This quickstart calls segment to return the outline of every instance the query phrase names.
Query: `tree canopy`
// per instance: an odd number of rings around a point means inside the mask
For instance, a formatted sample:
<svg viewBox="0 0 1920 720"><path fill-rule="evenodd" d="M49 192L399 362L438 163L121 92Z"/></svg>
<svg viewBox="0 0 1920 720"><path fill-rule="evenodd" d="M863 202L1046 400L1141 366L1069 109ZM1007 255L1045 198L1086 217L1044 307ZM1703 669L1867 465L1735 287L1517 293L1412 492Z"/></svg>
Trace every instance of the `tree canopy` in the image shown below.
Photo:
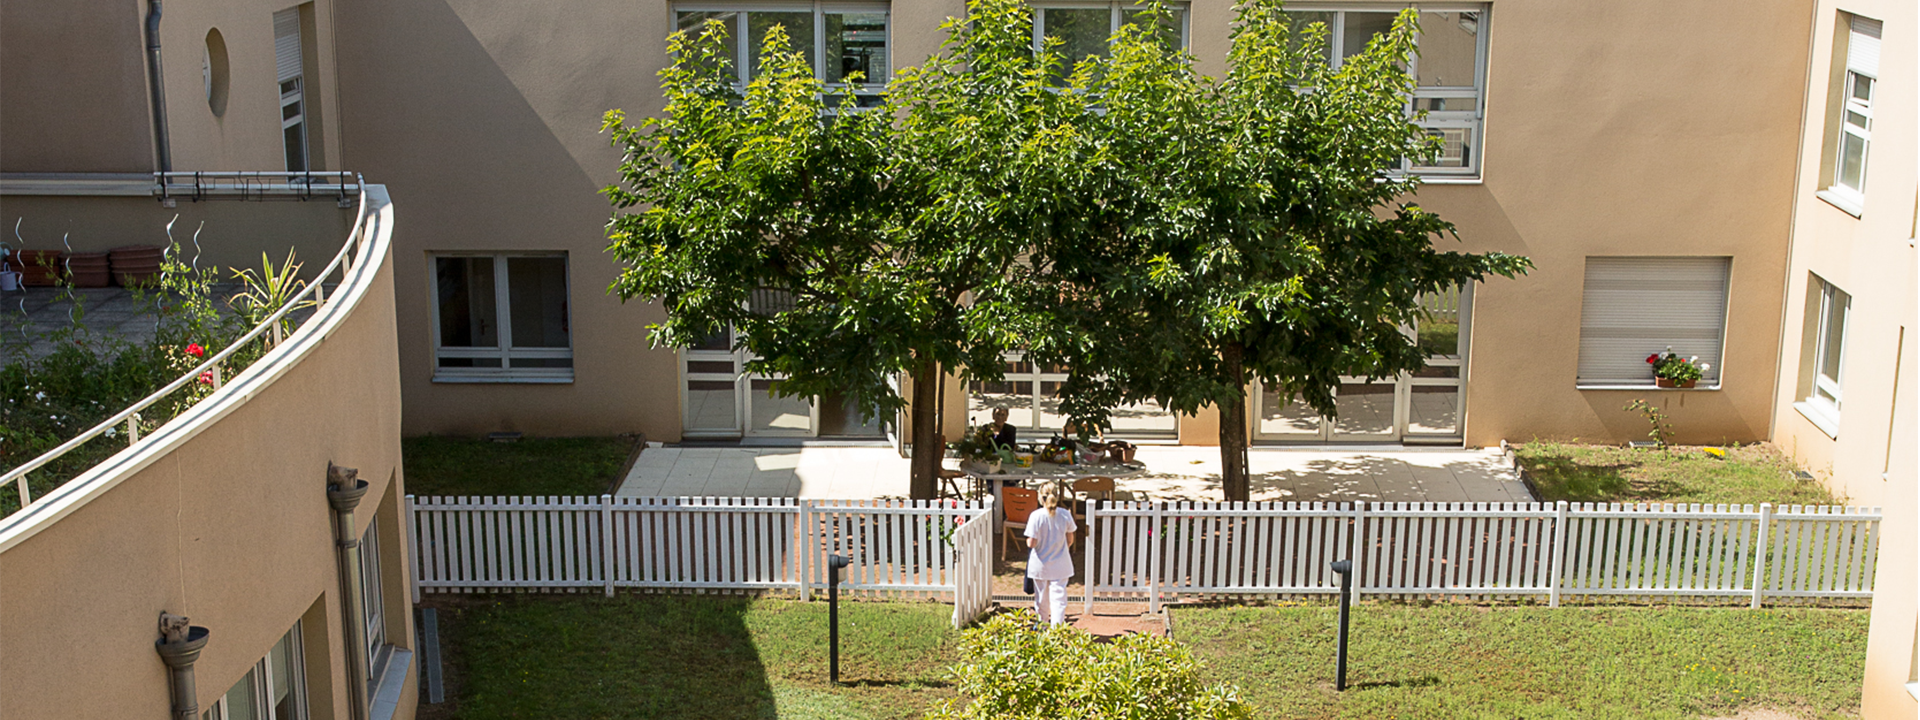
<svg viewBox="0 0 1920 720"><path fill-rule="evenodd" d="M1390 31L1336 69L1318 52L1326 27L1294 28L1277 0L1242 0L1225 78L1201 77L1177 41L1171 10L1155 3L1114 35L1108 57L1062 58L1053 40L1034 47L1031 11L1022 0L970 0L967 18L948 20L941 54L896 73L882 108L858 111L847 93L822 83L778 27L768 33L756 77L737 88L722 24L670 39L675 64L661 73L666 111L633 127L615 110L604 125L625 153L620 183L604 191L617 209L608 227L612 254L628 266L613 288L622 298L660 299L668 319L649 328L656 346L685 347L732 327L752 373L783 377L776 392L805 397L842 393L867 412L887 417L907 404L892 379L911 376L914 408L932 408L942 370L996 381L1002 352L1026 348L1032 360L1070 366L1062 409L1076 419L1104 425L1109 408L1150 398L1181 412L1220 406L1228 498L1246 497L1244 392L1253 376L1330 414L1340 375L1389 376L1420 367L1424 356L1399 328L1416 318L1420 294L1528 267L1524 258L1437 251L1433 241L1453 236L1453 226L1409 201L1419 178L1392 170L1437 148L1407 113L1417 13L1403 12ZM930 498L942 449L930 412L916 412L910 434L914 448L913 496Z"/></svg>

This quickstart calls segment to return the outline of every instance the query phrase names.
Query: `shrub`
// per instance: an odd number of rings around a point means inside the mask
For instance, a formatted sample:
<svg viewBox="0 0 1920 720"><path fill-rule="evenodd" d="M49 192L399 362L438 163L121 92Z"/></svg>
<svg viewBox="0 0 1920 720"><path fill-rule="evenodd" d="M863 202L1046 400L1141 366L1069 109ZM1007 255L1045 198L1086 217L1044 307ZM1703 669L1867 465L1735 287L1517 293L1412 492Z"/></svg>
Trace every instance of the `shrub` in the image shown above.
<svg viewBox="0 0 1920 720"><path fill-rule="evenodd" d="M1040 632L1034 631L1035 615L1026 610L999 615L965 633L961 642L962 661L950 669L960 692L971 699L962 710L955 701L947 701L928 714L928 720L1026 720L1031 719L1088 720L1114 718L1137 720L1222 720L1252 718L1252 712L1237 688L1225 683L1204 684L1200 664L1186 647L1164 637L1134 634L1103 643L1079 629L1059 625Z"/></svg>

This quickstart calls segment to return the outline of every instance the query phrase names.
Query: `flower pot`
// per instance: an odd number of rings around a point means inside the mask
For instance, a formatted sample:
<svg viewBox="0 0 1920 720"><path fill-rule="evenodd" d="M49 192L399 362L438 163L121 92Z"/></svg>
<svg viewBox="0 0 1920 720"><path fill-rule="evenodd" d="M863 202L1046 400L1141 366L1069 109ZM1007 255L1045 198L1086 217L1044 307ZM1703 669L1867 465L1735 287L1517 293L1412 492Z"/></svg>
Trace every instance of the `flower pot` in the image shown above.
<svg viewBox="0 0 1920 720"><path fill-rule="evenodd" d="M65 251L55 250L40 250L24 249L17 252L17 260L23 272L21 283L26 286L53 286L58 278L65 274L61 262Z"/></svg>
<svg viewBox="0 0 1920 720"><path fill-rule="evenodd" d="M1656 378L1656 387L1665 388L1683 389L1695 387L1697 380L1676 381L1668 378L1660 377Z"/></svg>

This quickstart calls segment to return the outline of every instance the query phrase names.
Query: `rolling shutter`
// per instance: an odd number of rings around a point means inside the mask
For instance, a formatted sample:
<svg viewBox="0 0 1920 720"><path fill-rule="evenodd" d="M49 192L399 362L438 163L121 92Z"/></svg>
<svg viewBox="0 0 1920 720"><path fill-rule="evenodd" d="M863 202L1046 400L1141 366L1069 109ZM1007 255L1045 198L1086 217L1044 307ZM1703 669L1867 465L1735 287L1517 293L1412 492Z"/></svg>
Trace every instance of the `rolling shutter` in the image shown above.
<svg viewBox="0 0 1920 720"><path fill-rule="evenodd" d="M1847 65L1848 69L1877 79L1880 54L1882 25L1881 21L1856 16L1852 16L1847 53Z"/></svg>
<svg viewBox="0 0 1920 720"><path fill-rule="evenodd" d="M274 13L273 17L275 40L275 53L279 82L285 82L302 74L302 53L300 35L300 20L298 7Z"/></svg>
<svg viewBox="0 0 1920 720"><path fill-rule="evenodd" d="M1652 385L1653 379L1646 357L1670 347L1682 356L1696 356L1710 365L1700 384L1717 385L1720 378L1731 257L1589 257L1586 265L1577 384L1586 385Z"/></svg>

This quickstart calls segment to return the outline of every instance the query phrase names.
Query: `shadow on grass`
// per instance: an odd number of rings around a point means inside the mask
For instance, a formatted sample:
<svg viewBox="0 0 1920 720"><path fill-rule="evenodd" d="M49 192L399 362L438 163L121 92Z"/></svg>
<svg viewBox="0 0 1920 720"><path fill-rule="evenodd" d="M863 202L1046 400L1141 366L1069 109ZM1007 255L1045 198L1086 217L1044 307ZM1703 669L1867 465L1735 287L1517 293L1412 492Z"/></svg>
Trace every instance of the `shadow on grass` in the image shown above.
<svg viewBox="0 0 1920 720"><path fill-rule="evenodd" d="M1390 688L1422 688L1435 687L1442 684L1440 678L1434 675L1426 675L1418 678L1383 681L1376 681L1357 683L1351 687L1355 689Z"/></svg>
<svg viewBox="0 0 1920 720"><path fill-rule="evenodd" d="M458 706L443 716L463 719L561 717L628 718L775 718L777 711L774 692L745 618L751 603L745 599L615 598L509 596L457 603L443 610L452 620L446 645L459 667Z"/></svg>
<svg viewBox="0 0 1920 720"><path fill-rule="evenodd" d="M1563 500L1571 502L1604 502L1627 498L1652 498L1671 493L1674 488L1640 487L1649 483L1636 483L1628 477L1627 472L1641 465L1636 462L1625 462L1601 464L1587 464L1566 456L1544 455L1524 458L1523 462L1544 502Z"/></svg>

